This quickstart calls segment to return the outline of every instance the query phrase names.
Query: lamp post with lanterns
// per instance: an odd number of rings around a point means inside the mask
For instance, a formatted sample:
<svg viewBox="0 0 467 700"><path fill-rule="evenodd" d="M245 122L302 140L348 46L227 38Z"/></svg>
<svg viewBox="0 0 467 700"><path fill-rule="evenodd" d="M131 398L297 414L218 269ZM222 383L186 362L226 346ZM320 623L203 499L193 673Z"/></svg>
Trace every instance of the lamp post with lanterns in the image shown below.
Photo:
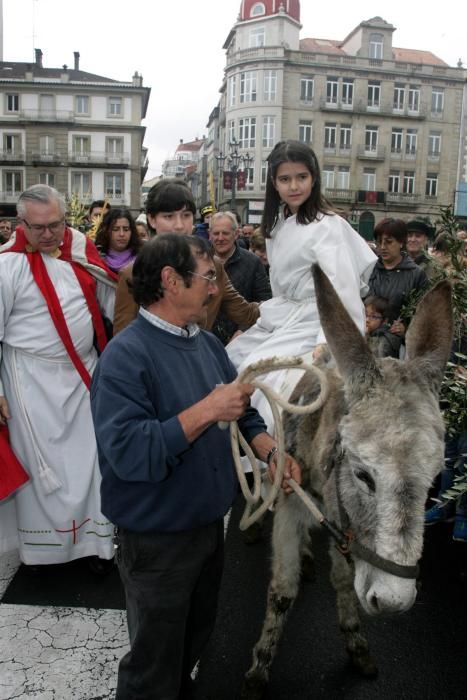
<svg viewBox="0 0 467 700"><path fill-rule="evenodd" d="M231 189L231 201L230 206L232 211L235 211L236 205L236 199L237 187L239 184L239 176L240 172L248 171L254 159L249 153L243 154L239 152L239 144L234 138L228 145L229 151L227 155L221 151L216 157L219 169L223 174L223 189ZM244 181L246 181L246 175Z"/></svg>

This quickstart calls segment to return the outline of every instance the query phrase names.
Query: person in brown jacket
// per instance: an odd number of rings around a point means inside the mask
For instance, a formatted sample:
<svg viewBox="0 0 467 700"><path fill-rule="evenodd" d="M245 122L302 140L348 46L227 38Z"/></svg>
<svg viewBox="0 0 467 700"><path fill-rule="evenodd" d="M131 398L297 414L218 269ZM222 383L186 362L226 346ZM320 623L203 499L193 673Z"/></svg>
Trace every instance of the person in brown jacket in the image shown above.
<svg viewBox="0 0 467 700"><path fill-rule="evenodd" d="M174 179L163 179L151 188L147 196L146 209L148 223L158 234L171 233L192 234L196 207L191 191L184 183ZM214 257L219 294L212 296L206 308L206 318L204 324L199 325L210 331L220 310L239 326L243 331L255 323L260 314L258 304L254 302L248 303L231 284L221 261ZM132 263L120 272L116 295L113 331L115 336L137 317L139 307L135 302L129 288L128 281L131 285Z"/></svg>

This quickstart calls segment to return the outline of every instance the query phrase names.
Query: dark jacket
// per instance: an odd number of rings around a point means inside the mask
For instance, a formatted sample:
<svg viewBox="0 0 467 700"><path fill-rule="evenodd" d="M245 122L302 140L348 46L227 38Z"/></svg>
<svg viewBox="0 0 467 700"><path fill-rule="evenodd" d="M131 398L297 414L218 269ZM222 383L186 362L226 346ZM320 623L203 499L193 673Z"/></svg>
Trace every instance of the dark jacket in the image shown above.
<svg viewBox="0 0 467 700"><path fill-rule="evenodd" d="M395 334L390 332L388 325L384 324L370 333L368 337L368 343L374 355L379 358L388 357L399 358L399 352L402 341L400 337Z"/></svg>
<svg viewBox="0 0 467 700"><path fill-rule="evenodd" d="M424 271L404 252L403 257L400 263L394 268L390 269L386 269L380 259L378 259L369 280L369 294L384 298L388 300L390 307L388 317L391 322L399 317L402 308L407 299L408 294L412 290L420 290L427 286L427 277Z"/></svg>
<svg viewBox="0 0 467 700"><path fill-rule="evenodd" d="M224 268L232 284L241 296L249 302L261 302L270 299L272 295L270 284L266 269L258 257L253 253L241 247L236 242L234 253L224 262ZM223 309L221 309L211 330L225 344L230 340L232 336L238 329L245 330L245 327L228 317Z"/></svg>

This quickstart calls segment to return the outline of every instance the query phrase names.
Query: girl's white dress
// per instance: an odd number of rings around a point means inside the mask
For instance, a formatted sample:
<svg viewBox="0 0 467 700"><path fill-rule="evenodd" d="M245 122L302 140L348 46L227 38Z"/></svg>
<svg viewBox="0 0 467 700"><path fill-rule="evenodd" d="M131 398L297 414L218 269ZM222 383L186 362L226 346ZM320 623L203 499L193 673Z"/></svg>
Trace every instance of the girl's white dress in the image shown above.
<svg viewBox="0 0 467 700"><path fill-rule="evenodd" d="M298 224L294 215L285 219L281 217L271 234L271 238L266 241L273 297L260 305L261 315L255 325L232 341L226 348L230 358L239 372L252 363L268 358L290 356L304 356L311 362L311 353L316 345L326 342L319 319L311 267L313 263L318 263L329 278L347 310L363 334L365 327L364 307L361 298L368 293L367 282L377 258L364 240L344 219L337 215L321 215L319 219L307 225ZM277 392L289 396L300 375L296 370L292 373L283 371L268 374L265 381ZM262 415L271 431L272 416L269 405L260 392L256 391L252 398L252 403Z"/></svg>

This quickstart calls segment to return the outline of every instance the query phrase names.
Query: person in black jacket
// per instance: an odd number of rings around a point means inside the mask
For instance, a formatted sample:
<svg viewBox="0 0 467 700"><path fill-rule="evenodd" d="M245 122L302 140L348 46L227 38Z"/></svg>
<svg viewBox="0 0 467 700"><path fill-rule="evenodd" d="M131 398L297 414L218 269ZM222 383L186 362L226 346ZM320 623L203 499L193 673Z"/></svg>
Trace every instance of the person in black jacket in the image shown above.
<svg viewBox="0 0 467 700"><path fill-rule="evenodd" d="M399 351L401 343L401 338L389 330L388 313L389 306L387 300L374 296L369 296L364 300L366 323L366 335L367 341L373 353L378 357L390 357L399 358Z"/></svg>
<svg viewBox="0 0 467 700"><path fill-rule="evenodd" d="M210 224L210 239L215 253L223 262L225 271L236 290L249 302L261 302L271 298L272 294L268 275L263 264L255 254L239 246L237 241L238 233L238 226L234 212L224 211L213 214ZM234 334L239 330L239 326L228 318L221 311L216 318L212 331L225 345L229 342Z"/></svg>
<svg viewBox="0 0 467 700"><path fill-rule="evenodd" d="M400 312L411 290L420 290L427 286L427 277L425 273L408 255L405 251L407 236L407 227L405 222L400 219L386 218L379 222L375 228L374 234L378 249L378 259L369 280L369 294L387 299L390 307L388 314L391 324L390 331L402 337L405 335L406 327L400 318Z"/></svg>

